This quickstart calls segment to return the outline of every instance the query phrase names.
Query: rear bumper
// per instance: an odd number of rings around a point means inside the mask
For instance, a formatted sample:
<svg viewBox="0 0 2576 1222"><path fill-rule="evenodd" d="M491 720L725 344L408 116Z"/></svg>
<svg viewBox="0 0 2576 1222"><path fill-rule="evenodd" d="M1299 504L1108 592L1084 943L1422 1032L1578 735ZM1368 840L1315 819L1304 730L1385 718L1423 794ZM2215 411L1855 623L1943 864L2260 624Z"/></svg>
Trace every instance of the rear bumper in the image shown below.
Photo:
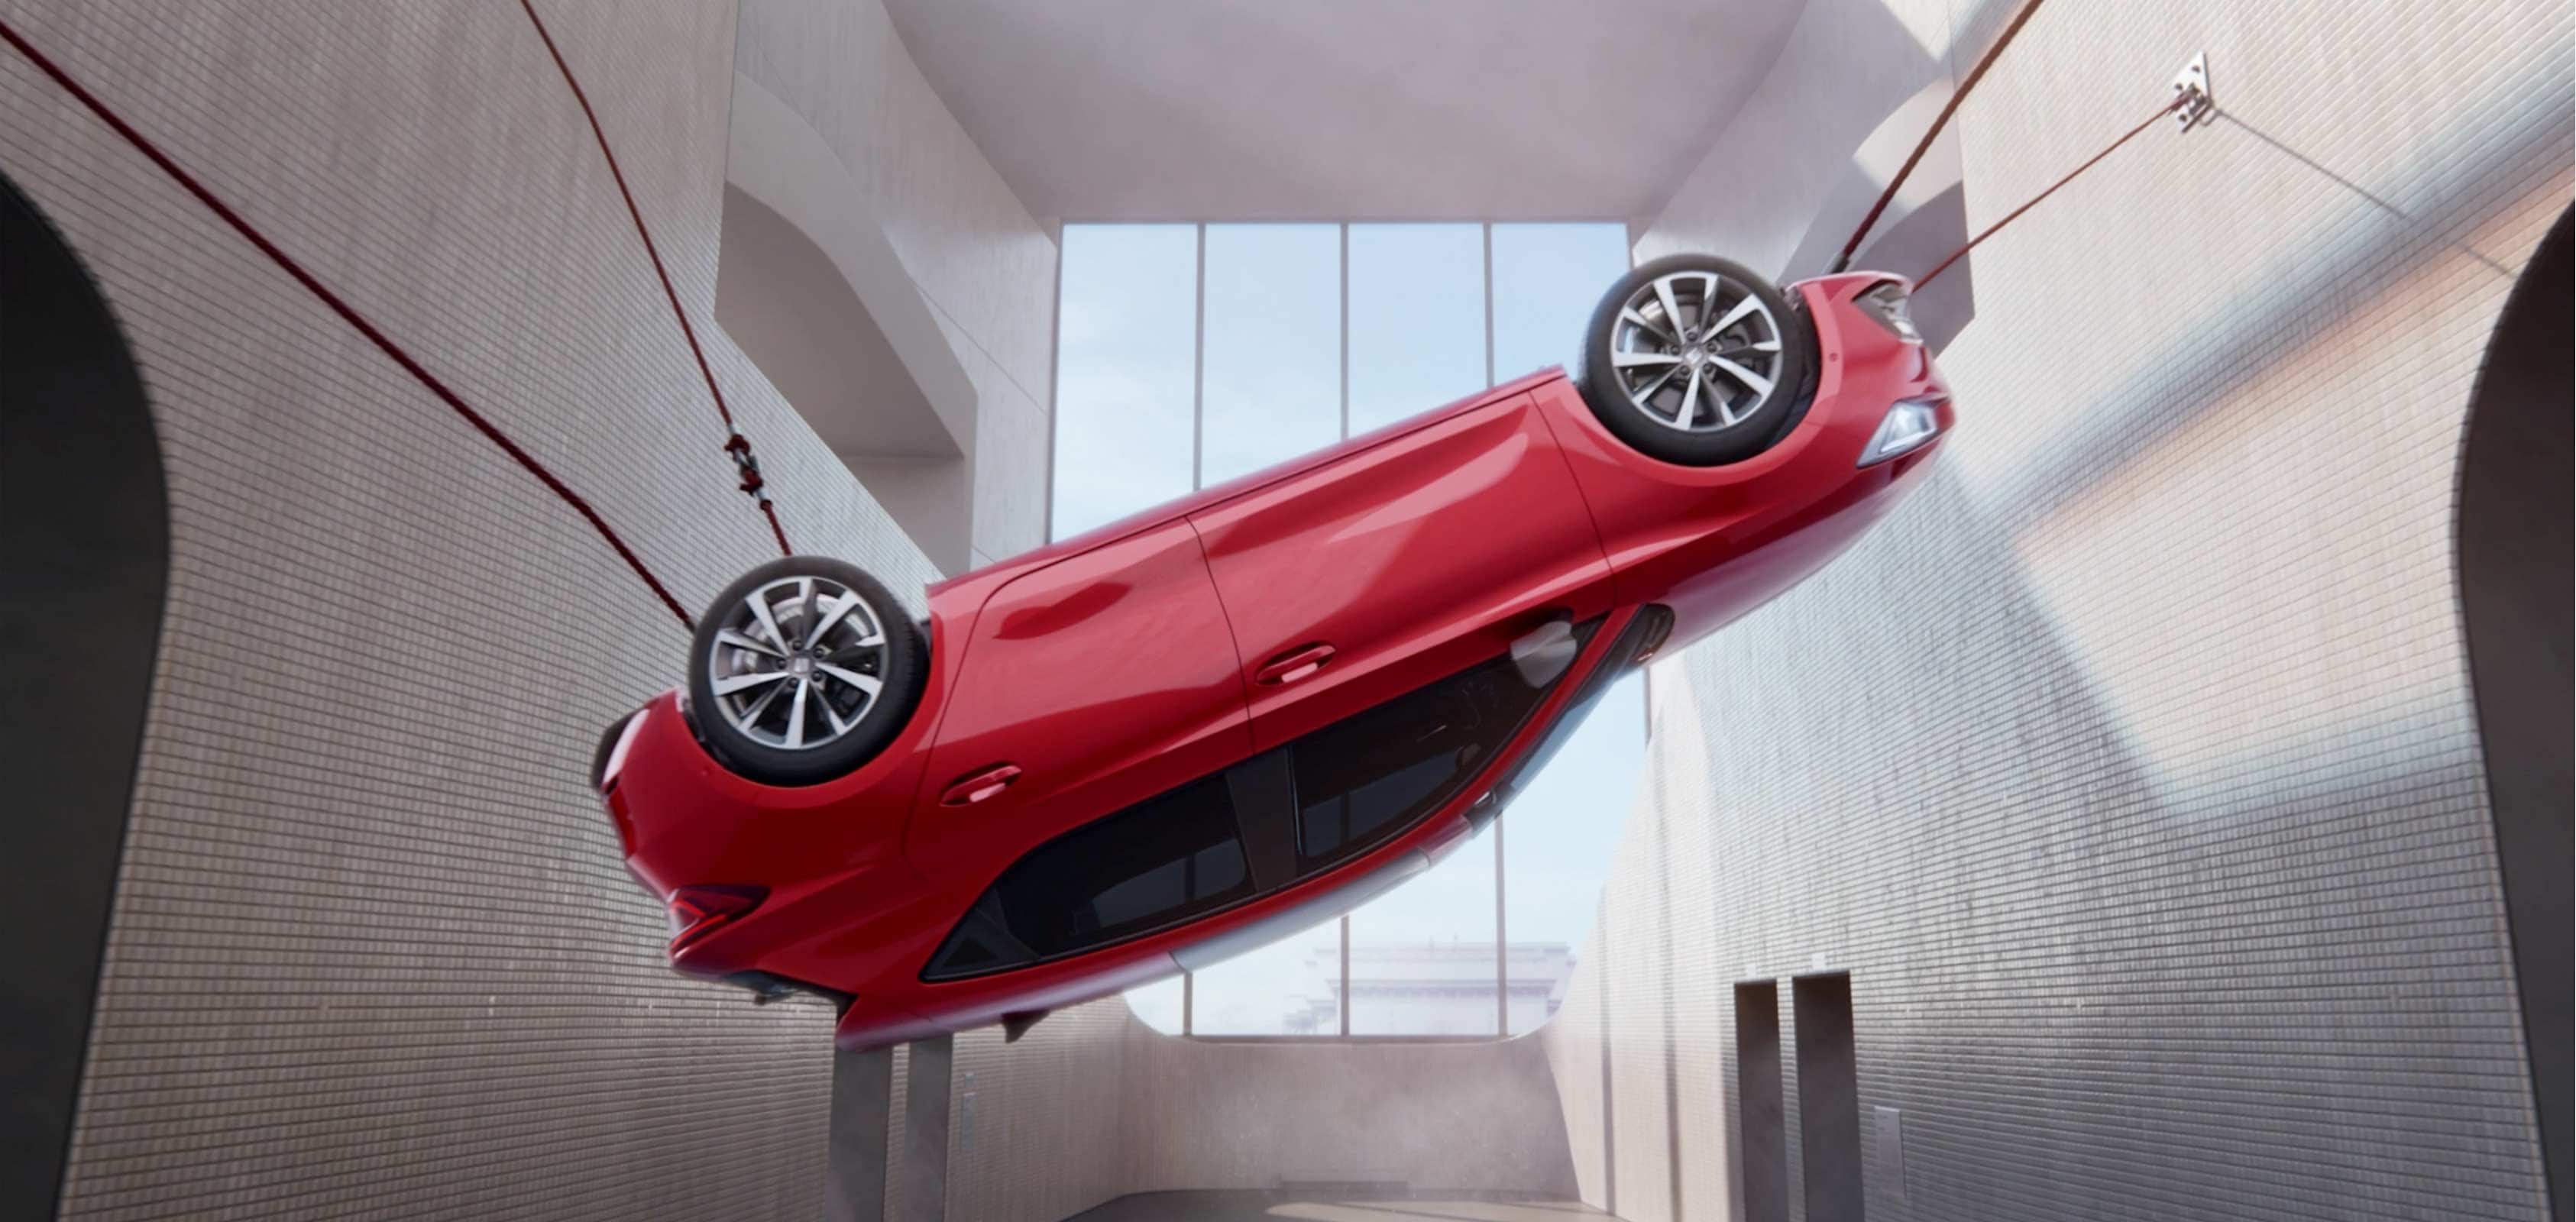
<svg viewBox="0 0 2576 1222"><path fill-rule="evenodd" d="M759 787L727 772L706 753L687 724L677 691L658 695L624 721L618 742L602 753L602 767L595 779L630 872L653 898L666 901L677 887L694 884L761 882L753 878L721 879L708 876L710 870L721 872L737 828L753 819L759 806Z"/></svg>
<svg viewBox="0 0 2576 1222"><path fill-rule="evenodd" d="M793 789L760 785L732 774L707 753L690 726L677 692L647 702L603 751L595 779L630 875L667 912L700 912L703 892L758 892L756 904L715 921L691 926L675 916L667 954L674 971L715 980L755 971L834 993L850 993L865 965L837 963L816 946L827 935L917 896L921 882L902 861L900 844L912 778L881 776L872 764L845 783Z"/></svg>

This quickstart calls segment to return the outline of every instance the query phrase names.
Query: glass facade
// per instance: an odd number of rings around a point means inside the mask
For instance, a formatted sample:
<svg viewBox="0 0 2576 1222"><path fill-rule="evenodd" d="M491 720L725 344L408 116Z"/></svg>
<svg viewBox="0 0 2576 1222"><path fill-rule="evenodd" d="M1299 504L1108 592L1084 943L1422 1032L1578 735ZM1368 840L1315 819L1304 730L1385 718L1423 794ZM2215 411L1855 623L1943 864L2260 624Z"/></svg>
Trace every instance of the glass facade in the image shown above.
<svg viewBox="0 0 2576 1222"><path fill-rule="evenodd" d="M1339 225L1209 225L1205 229L1204 366L1200 484L1215 484L1333 443L1341 438L1340 373L1342 322Z"/></svg>
<svg viewBox="0 0 2576 1222"><path fill-rule="evenodd" d="M1349 224L1069 225L1064 228L1052 537L1062 538L1424 411L1548 365L1573 365L1584 324L1602 291L1630 265L1623 224ZM1215 1037L1492 1037L1528 1032L1551 1015L1595 914L1612 847L1643 764L1643 683L1622 678L1498 823L1424 874L1349 914L1229 961L1128 995L1137 1015L1164 1032Z"/></svg>
<svg viewBox="0 0 2576 1222"><path fill-rule="evenodd" d="M1350 343L1349 348L1350 432L1363 433L1490 386L1487 359L1484 227L1475 225L1388 224L1349 226Z"/></svg>
<svg viewBox="0 0 2576 1222"><path fill-rule="evenodd" d="M1194 485L1198 230L1190 225L1066 227L1062 238L1054 470L1050 531L1058 539L1189 493Z"/></svg>

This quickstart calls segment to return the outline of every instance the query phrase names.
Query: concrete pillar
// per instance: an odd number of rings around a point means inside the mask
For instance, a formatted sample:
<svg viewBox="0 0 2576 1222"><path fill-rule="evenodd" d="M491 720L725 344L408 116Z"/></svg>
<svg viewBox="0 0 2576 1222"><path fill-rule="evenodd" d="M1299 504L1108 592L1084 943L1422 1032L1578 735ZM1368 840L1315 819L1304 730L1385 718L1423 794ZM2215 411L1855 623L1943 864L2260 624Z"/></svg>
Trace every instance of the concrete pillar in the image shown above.
<svg viewBox="0 0 2576 1222"><path fill-rule="evenodd" d="M826 1222L885 1222L887 1158L891 1100L893 1049L882 1048L867 1051L835 1053L828 1142L824 1215Z"/></svg>
<svg viewBox="0 0 2576 1222"><path fill-rule="evenodd" d="M948 1172L953 1038L945 1035L909 1044L905 1124L904 1158L896 1173L903 1177L902 1215L891 1222L945 1222L945 1186Z"/></svg>

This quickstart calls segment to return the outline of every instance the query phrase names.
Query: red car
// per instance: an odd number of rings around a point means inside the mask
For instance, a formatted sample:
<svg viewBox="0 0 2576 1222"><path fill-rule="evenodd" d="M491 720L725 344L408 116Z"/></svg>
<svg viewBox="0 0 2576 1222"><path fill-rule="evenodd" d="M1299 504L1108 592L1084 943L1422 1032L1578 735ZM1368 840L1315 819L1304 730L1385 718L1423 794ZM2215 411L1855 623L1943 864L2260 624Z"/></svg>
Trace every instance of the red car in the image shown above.
<svg viewBox="0 0 2576 1222"><path fill-rule="evenodd" d="M1779 289L1729 261L1685 255L1640 266L1611 289L1589 325L1581 374L1550 370L930 588L924 624L852 565L801 556L762 566L720 594L696 631L687 682L608 729L592 768L632 872L670 912L674 969L749 987L762 1000L806 990L840 1003L839 1044L851 1050L1001 1021L1013 1037L1047 1011L1206 965L1329 919L1423 870L1497 816L1616 675L1747 613L1819 568L1891 506L1953 424L1948 391L1904 311L1909 284L1881 274L1836 275Z"/></svg>

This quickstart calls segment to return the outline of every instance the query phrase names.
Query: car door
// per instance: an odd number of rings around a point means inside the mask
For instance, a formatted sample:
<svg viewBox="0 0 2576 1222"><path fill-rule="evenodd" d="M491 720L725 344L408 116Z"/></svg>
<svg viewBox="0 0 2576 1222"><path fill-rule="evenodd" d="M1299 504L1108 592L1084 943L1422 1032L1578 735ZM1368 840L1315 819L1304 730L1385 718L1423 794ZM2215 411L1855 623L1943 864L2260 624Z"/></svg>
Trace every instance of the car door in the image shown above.
<svg viewBox="0 0 2576 1222"><path fill-rule="evenodd" d="M1515 638L1555 618L1584 621L1608 609L1609 568L1573 476L1530 395L1521 394L1451 416L1191 515L1243 658L1255 747L1270 748L1505 652Z"/></svg>
<svg viewBox="0 0 2576 1222"><path fill-rule="evenodd" d="M939 984L1057 962L1203 921L1350 864L1414 830L1465 795L1471 779L1488 774L1573 668L1534 680L1507 654L1466 669L1058 835L1012 861L954 925L924 968L922 979ZM1421 871L1483 823L1471 810L1445 843L1436 838L1353 871L1243 922L1170 946L1170 962L1196 971L1353 909ZM1588 651L1601 626L1595 619L1569 629L1577 651ZM1586 688L1598 688L1624 655L1598 667ZM1114 954L1098 962L1097 974L1115 975L1124 965Z"/></svg>
<svg viewBox="0 0 2576 1222"><path fill-rule="evenodd" d="M1174 520L1022 575L994 592L976 619L908 831L907 851L917 869L935 877L958 871L997 872L1030 846L1238 761L1250 753L1239 658L1196 536L1186 521Z"/></svg>

